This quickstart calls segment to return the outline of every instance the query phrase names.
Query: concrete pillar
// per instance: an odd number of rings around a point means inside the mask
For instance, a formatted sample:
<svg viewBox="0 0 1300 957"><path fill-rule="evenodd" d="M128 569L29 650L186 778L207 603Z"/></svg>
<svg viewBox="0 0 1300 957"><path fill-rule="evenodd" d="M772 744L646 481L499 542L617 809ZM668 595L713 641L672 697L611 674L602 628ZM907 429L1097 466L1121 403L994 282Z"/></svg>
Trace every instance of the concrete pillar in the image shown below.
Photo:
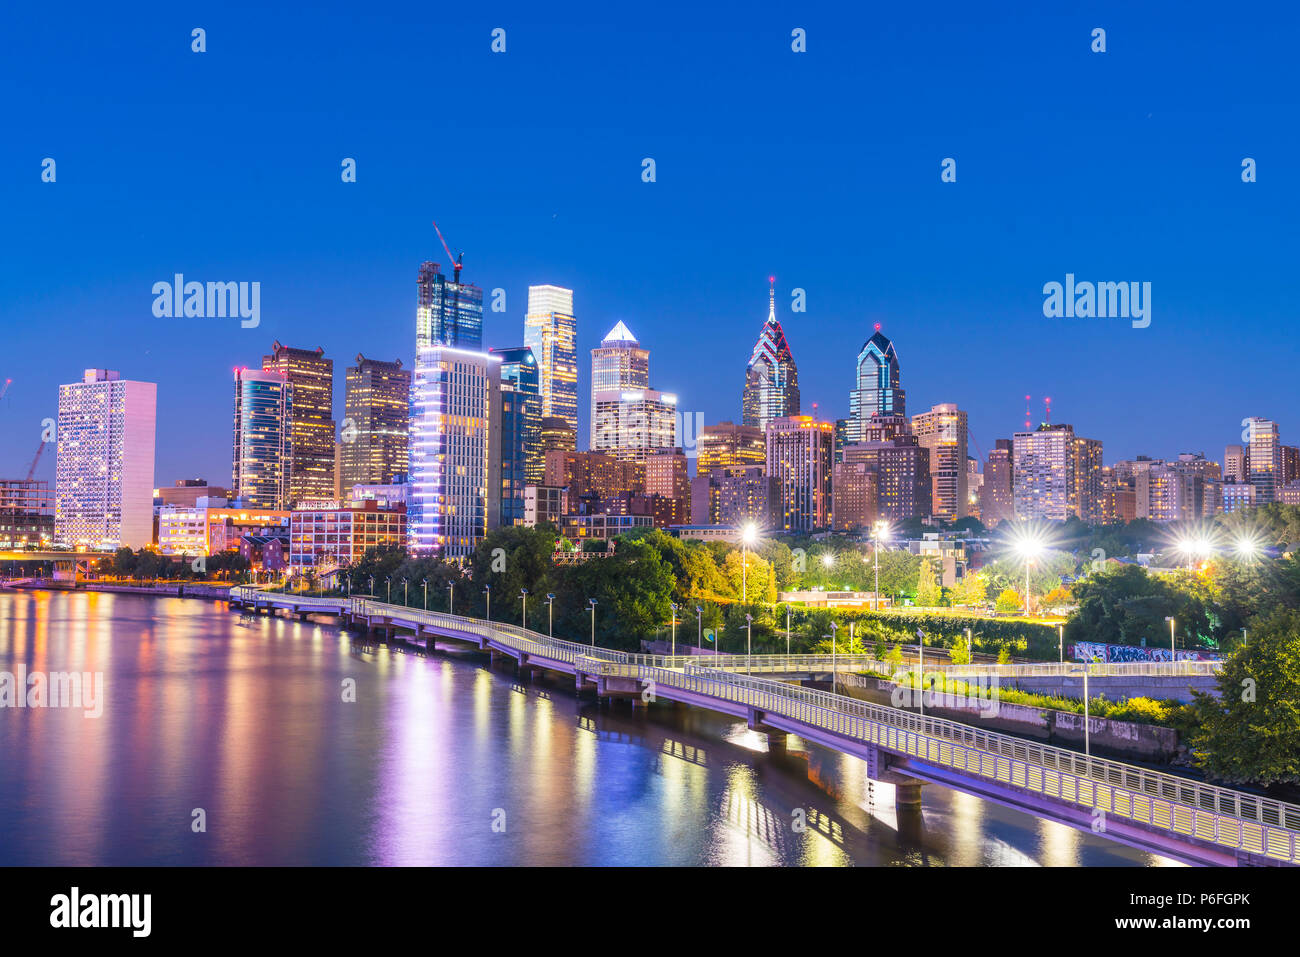
<svg viewBox="0 0 1300 957"><path fill-rule="evenodd" d="M769 753L778 754L784 754L787 750L787 733L782 731L767 730L768 749Z"/></svg>
<svg viewBox="0 0 1300 957"><path fill-rule="evenodd" d="M897 811L912 810L919 810L922 803L921 788L923 782L913 779L901 780L895 784L895 803Z"/></svg>

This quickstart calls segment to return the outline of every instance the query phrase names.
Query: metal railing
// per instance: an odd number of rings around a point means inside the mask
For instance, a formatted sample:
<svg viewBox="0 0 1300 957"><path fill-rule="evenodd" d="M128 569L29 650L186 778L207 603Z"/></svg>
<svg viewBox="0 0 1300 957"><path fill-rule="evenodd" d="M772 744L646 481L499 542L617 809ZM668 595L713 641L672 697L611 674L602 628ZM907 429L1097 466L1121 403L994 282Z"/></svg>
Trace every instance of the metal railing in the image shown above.
<svg viewBox="0 0 1300 957"><path fill-rule="evenodd" d="M512 625L387 604L371 598L325 599L335 608L349 607L356 614L381 615L483 637L521 652L571 664L575 670L595 676L630 677L752 707L838 735L1003 784L1007 784L1157 828L1289 862L1300 863L1300 806L1022 739L955 722L737 672L758 659L779 659L793 671L797 660L807 667L812 661L830 661L831 656L672 656L638 655L557 639ZM295 596L272 596L260 591L255 597L297 603ZM869 661L872 666L893 670L889 663ZM1089 667L1113 669L1127 666L1094 664ZM1138 663L1174 666L1199 663Z"/></svg>

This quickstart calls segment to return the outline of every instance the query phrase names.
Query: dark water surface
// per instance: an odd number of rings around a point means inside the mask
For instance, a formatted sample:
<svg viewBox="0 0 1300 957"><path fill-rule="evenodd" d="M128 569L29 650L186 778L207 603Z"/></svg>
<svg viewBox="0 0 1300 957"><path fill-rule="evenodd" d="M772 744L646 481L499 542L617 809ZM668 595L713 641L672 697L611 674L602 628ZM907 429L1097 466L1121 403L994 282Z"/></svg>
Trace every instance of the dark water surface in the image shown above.
<svg viewBox="0 0 1300 957"><path fill-rule="evenodd" d="M429 657L363 650L332 624L240 615L213 601L93 593L0 592L0 671L103 672L103 716L86 718L81 710L0 708L0 864L115 865L149 864L832 865L1156 865L1170 862L959 793L926 785L922 812L895 815L892 787L868 780L863 762L791 738L787 755L768 755L765 738L730 717L657 703L645 711L580 701L560 677L520 686L509 671L489 671L482 656L456 652ZM194 810L203 809L207 831L193 832ZM355 702L344 701L344 680L355 681ZM791 825L801 815L808 823L801 833Z"/></svg>

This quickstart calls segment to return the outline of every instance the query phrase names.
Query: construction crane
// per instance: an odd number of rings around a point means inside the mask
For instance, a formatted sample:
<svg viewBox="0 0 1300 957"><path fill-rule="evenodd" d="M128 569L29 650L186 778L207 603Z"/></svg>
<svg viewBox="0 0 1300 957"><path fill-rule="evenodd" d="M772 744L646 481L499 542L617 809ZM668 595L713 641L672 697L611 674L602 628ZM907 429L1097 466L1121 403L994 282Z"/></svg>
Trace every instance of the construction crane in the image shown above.
<svg viewBox="0 0 1300 957"><path fill-rule="evenodd" d="M435 221L433 221L434 227L440 241L441 242L448 257L452 261L454 272L454 281L458 283L462 265L463 253L453 257L451 252Z"/></svg>
<svg viewBox="0 0 1300 957"><path fill-rule="evenodd" d="M47 440L42 439L40 443L26 475L25 482L31 481Z"/></svg>
<svg viewBox="0 0 1300 957"><path fill-rule="evenodd" d="M4 398L12 382L12 378L7 378L4 382L3 388L0 388L0 399Z"/></svg>

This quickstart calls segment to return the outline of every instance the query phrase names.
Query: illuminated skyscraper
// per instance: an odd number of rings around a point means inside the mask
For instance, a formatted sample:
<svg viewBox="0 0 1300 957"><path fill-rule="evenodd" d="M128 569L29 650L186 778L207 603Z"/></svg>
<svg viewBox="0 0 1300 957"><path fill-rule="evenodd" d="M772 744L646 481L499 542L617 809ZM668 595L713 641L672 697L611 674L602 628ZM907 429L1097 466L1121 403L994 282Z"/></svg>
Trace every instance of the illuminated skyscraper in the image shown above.
<svg viewBox="0 0 1300 957"><path fill-rule="evenodd" d="M856 363L856 388L850 392L850 416L838 424L838 445L867 441L867 429L872 415L878 413L884 416L906 416L905 392L900 385L900 365L893 342L881 332L878 322L873 334L864 344L858 355Z"/></svg>
<svg viewBox="0 0 1300 957"><path fill-rule="evenodd" d="M324 358L322 349L307 350L287 347L276 341L273 345L273 353L263 357L262 369L281 373L293 388L289 482L289 507L303 501L333 499L335 492L335 422L332 416L333 381L333 360Z"/></svg>
<svg viewBox="0 0 1300 957"><path fill-rule="evenodd" d="M592 396L595 413L591 447L593 451L606 453L620 460L634 462L644 465L647 455L657 450L676 447L677 395L649 389L599 391Z"/></svg>
<svg viewBox="0 0 1300 957"><path fill-rule="evenodd" d="M1246 456L1249 483L1256 487L1256 504L1263 505L1278 501L1277 490L1282 487L1282 456L1277 422L1257 417L1247 419L1247 432L1248 449Z"/></svg>
<svg viewBox="0 0 1300 957"><path fill-rule="evenodd" d="M470 556L489 529L498 526L500 487L500 356L442 346L420 346L417 351L412 390L408 530L412 550L453 558Z"/></svg>
<svg viewBox="0 0 1300 957"><path fill-rule="evenodd" d="M596 394L602 392L648 389L649 385L649 351L642 348L628 327L621 320L611 329L598 348L591 350L591 411L590 422L593 441L597 431L596 418Z"/></svg>
<svg viewBox="0 0 1300 957"><path fill-rule="evenodd" d="M231 493L250 507L277 510L287 509L290 496L292 457L292 414L294 389L282 372L240 368L235 371L232 483Z"/></svg>
<svg viewBox="0 0 1300 957"><path fill-rule="evenodd" d="M1012 441L1007 439L997 439L995 448L990 450L984 468L980 499L980 518L985 527L991 528L1001 521L1015 519L1013 495L1013 472Z"/></svg>
<svg viewBox="0 0 1300 957"><path fill-rule="evenodd" d="M121 379L116 371L87 369L81 382L59 386L54 534L57 544L91 549L142 548L153 540L153 494L157 384Z"/></svg>
<svg viewBox="0 0 1300 957"><path fill-rule="evenodd" d="M726 421L704 427L697 443L697 454L696 473L702 474L714 468L719 468L752 464L766 464L766 440L763 431L755 427Z"/></svg>
<svg viewBox="0 0 1300 957"><path fill-rule="evenodd" d="M770 279L769 312L747 365L745 383L742 394L742 424L758 428L766 435L767 426L773 419L800 415L800 401L797 368L783 330L775 315L774 294L774 279Z"/></svg>
<svg viewBox="0 0 1300 957"><path fill-rule="evenodd" d="M490 354L501 359L500 470L500 523L507 526L524 524L525 490L528 485L540 485L544 476L544 460L540 443L541 407L538 368L532 352L527 346L490 350Z"/></svg>
<svg viewBox="0 0 1300 957"><path fill-rule="evenodd" d="M773 419L767 428L767 474L776 480L780 498L779 528L789 531L807 531L830 527L832 517L832 479L834 444L832 423L815 421L812 416L790 416Z"/></svg>
<svg viewBox="0 0 1300 957"><path fill-rule="evenodd" d="M1065 424L1043 424L1036 431L1015 433L1013 444L1013 498L1016 517L1022 520L1063 520L1074 514L1086 522L1101 523L1104 512L1102 494L1102 445L1100 441L1075 436L1072 426Z"/></svg>
<svg viewBox="0 0 1300 957"><path fill-rule="evenodd" d="M921 446L930 451L930 474L932 486L932 503L931 514L952 522L969 515L967 446L968 442L967 413L951 402L934 405L930 411L913 415L911 422L912 430Z"/></svg>
<svg viewBox="0 0 1300 957"><path fill-rule="evenodd" d="M340 443L341 490L346 494L354 485L387 485L404 479L408 470L408 445L410 372L402 368L401 361L388 362L366 358L358 353L357 365L346 370L345 416Z"/></svg>
<svg viewBox="0 0 1300 957"><path fill-rule="evenodd" d="M454 266L454 276L451 280L441 274L439 264L426 261L420 265L417 277L417 348L427 345L442 345L478 351L482 344L482 289L476 285L459 282L460 266Z"/></svg>
<svg viewBox="0 0 1300 957"><path fill-rule="evenodd" d="M539 367L543 417L561 417L577 435L578 390L577 383L576 319L573 310L573 290L552 285L529 286L528 306L525 321L525 344L532 350Z"/></svg>

